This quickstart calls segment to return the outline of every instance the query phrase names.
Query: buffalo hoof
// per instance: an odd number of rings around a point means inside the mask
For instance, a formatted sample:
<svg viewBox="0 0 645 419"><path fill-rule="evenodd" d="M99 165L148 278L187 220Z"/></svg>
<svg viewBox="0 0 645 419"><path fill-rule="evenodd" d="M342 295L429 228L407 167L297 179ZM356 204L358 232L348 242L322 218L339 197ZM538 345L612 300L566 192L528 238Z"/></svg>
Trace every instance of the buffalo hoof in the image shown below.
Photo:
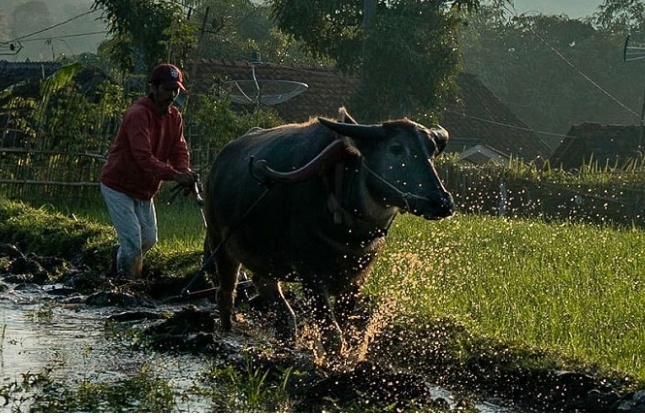
<svg viewBox="0 0 645 419"><path fill-rule="evenodd" d="M281 345L289 347L294 347L296 342L297 330L294 324L283 327L276 325L275 338L279 341Z"/></svg>
<svg viewBox="0 0 645 419"><path fill-rule="evenodd" d="M232 320L230 316L225 316L220 318L220 325L221 329L225 332L230 332L232 329Z"/></svg>
<svg viewBox="0 0 645 419"><path fill-rule="evenodd" d="M324 349L327 354L334 357L342 355L345 351L346 345L341 329L338 325L332 325L332 326L324 328L322 330L321 342Z"/></svg>
<svg viewBox="0 0 645 419"><path fill-rule="evenodd" d="M278 310L277 317L275 323L275 337L282 343L291 346L295 345L296 338L298 334L295 315L292 310Z"/></svg>

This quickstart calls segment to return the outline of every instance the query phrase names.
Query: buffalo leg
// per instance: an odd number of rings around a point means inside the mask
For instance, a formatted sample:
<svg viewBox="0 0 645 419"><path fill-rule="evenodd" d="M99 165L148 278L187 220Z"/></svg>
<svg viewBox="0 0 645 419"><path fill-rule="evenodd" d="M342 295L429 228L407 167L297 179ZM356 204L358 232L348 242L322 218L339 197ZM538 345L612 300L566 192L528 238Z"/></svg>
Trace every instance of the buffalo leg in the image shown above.
<svg viewBox="0 0 645 419"><path fill-rule="evenodd" d="M217 271L219 282L219 286L216 293L216 299L217 305L220 315L222 329L229 332L232 328L233 302L234 304L236 286L241 264L225 252L221 251L216 256Z"/></svg>
<svg viewBox="0 0 645 419"><path fill-rule="evenodd" d="M253 275L253 280L262 299L268 303L269 307L275 310L276 314L275 326L276 330L276 338L281 341L287 344L294 344L297 334L297 330L295 314L284 296L279 282L257 275Z"/></svg>
<svg viewBox="0 0 645 419"><path fill-rule="evenodd" d="M360 288L359 284L352 284L337 297L334 308L334 312L339 323L343 328L347 327L349 317L354 311L357 301Z"/></svg>
<svg viewBox="0 0 645 419"><path fill-rule="evenodd" d="M303 290L308 303L310 306L315 320L320 326L322 337L322 343L326 351L336 354L340 354L344 346L344 341L342 332L332 312L328 291L321 281L315 280L303 282Z"/></svg>

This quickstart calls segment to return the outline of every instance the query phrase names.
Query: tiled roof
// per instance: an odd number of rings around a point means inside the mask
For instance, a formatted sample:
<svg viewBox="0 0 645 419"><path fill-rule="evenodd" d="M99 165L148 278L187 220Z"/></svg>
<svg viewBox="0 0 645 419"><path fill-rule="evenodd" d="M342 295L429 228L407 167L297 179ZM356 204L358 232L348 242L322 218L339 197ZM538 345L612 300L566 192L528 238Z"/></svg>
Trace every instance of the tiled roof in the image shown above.
<svg viewBox="0 0 645 419"><path fill-rule="evenodd" d="M285 102L273 106L284 121L291 122L306 122L310 117L321 116L335 117L339 107L346 105L349 98L356 88L356 83L355 79L344 77L330 69L283 65L270 63L263 63L253 64L248 61L210 60L203 59L189 62L185 67L189 92L205 93L211 91L218 80L253 80L253 69L257 80L263 81L272 80L284 80L306 83L309 87L298 95Z"/></svg>
<svg viewBox="0 0 645 419"><path fill-rule="evenodd" d="M459 90L458 100L446 104L441 122L450 132L452 147L462 146L464 148L452 150L459 152L478 144L483 144L493 149L498 150L508 156L518 157L528 161L532 161L538 158L546 159L551 155L551 151L544 141L522 121L502 102L472 74L462 73L458 76L457 83Z"/></svg>
<svg viewBox="0 0 645 419"><path fill-rule="evenodd" d="M26 80L35 80L45 78L56 72L61 67L61 63L51 62L11 62L4 60L0 60L0 91L5 90L6 88L22 82Z"/></svg>
<svg viewBox="0 0 645 419"><path fill-rule="evenodd" d="M612 165L618 163L624 162L627 158L639 156L640 152L643 148L642 130L641 126L628 126L586 122L578 125L573 125L561 142L560 146L556 149L552 157L552 167L561 167L565 169L579 168L584 163L588 163L592 157L601 165L608 163Z"/></svg>
<svg viewBox="0 0 645 419"><path fill-rule="evenodd" d="M13 86L20 86L19 90L20 94L30 93L33 94L37 93L39 85L38 80L44 79L52 75L63 66L60 62L9 62L4 60L0 60L0 91ZM110 78L107 74L98 67L91 65L83 67L75 76L75 80L82 88L84 93L89 94L95 92L99 83Z"/></svg>
<svg viewBox="0 0 645 419"><path fill-rule="evenodd" d="M484 144L503 153L531 161L539 157L546 158L552 153L549 147L524 123L472 74L462 73L458 78L460 93L458 101L447 104L441 123L450 133L451 139L447 151L460 152L478 144ZM357 90L357 79L344 76L332 69L294 66L266 63L255 64L255 72L257 80L289 80L307 83L309 87L299 95L274 107L282 118L288 122L303 122L314 116L335 116L339 107L346 105L353 92ZM190 90L201 93L208 92L218 79L229 80L251 80L253 76L253 66L251 62L245 61L211 60L202 59L190 62L185 68Z"/></svg>

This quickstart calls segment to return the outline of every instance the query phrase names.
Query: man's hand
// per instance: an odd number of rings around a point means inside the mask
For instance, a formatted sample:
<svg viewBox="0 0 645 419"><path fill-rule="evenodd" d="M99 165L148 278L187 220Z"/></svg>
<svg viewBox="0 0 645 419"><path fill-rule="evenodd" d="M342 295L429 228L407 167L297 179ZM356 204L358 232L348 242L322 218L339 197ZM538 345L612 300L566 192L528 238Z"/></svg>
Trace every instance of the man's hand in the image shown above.
<svg viewBox="0 0 645 419"><path fill-rule="evenodd" d="M183 186L188 188L192 188L197 179L197 174L189 169L187 172L177 173L173 176L173 180Z"/></svg>

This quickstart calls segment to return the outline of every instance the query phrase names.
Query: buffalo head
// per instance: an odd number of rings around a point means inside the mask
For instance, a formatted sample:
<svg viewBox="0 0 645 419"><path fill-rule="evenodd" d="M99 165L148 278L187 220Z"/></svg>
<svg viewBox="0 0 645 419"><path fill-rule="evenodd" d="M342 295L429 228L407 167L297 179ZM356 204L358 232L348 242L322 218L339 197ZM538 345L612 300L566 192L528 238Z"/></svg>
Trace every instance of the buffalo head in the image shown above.
<svg viewBox="0 0 645 419"><path fill-rule="evenodd" d="M454 203L451 195L444 187L433 164L433 158L444 150L450 136L443 127L427 128L420 124L407 120L394 121L376 125L366 125L336 122L319 117L320 122L338 135L351 139L361 154L361 166L364 171L366 191L375 205L397 208L403 212L408 212L429 219L438 219L452 215L454 211Z"/></svg>

